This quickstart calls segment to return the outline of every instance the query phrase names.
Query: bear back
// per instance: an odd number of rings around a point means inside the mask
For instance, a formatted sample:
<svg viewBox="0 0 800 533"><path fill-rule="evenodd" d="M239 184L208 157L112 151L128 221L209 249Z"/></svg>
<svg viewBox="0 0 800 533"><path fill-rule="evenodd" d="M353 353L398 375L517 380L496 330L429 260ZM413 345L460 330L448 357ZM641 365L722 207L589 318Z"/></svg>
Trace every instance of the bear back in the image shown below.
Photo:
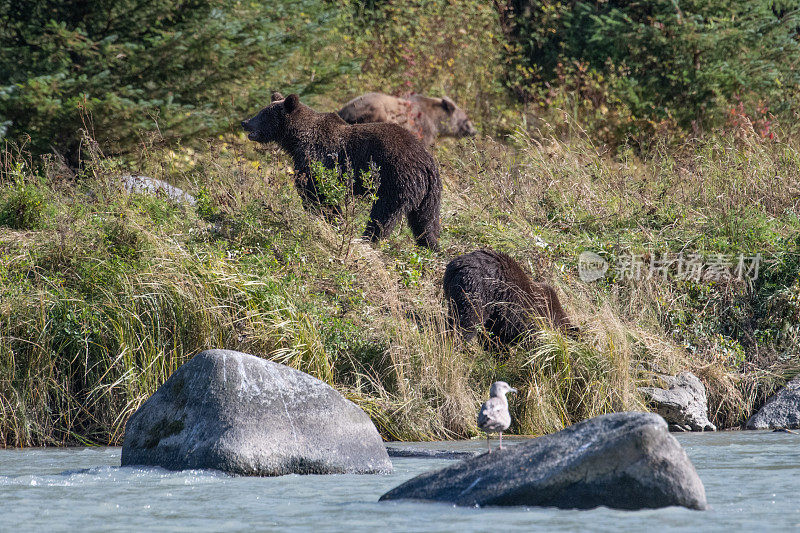
<svg viewBox="0 0 800 533"><path fill-rule="evenodd" d="M525 270L507 254L489 249L483 249L458 256L447 265L443 279L444 294L449 303L451 320L462 332L466 340L471 340L480 325L502 344L512 343L525 333L538 328L538 319L542 318L550 322L552 326L572 332L576 331L563 309L554 288L548 284L532 282Z"/></svg>

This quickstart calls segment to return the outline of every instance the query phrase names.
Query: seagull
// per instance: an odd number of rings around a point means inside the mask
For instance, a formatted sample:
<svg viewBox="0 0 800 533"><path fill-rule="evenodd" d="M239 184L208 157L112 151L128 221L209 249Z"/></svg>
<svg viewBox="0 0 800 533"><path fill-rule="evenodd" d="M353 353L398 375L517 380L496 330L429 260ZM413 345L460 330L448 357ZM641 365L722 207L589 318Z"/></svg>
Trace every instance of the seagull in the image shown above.
<svg viewBox="0 0 800 533"><path fill-rule="evenodd" d="M510 387L505 381L497 381L492 384L490 391L490 398L482 406L478 414L477 423L478 427L487 433L487 445L491 454L491 446L489 440L489 434L499 432L500 436L500 444L499 448L502 449L502 432L506 430L510 426L511 420L508 408L508 403L505 395L509 392L517 393L517 389Z"/></svg>

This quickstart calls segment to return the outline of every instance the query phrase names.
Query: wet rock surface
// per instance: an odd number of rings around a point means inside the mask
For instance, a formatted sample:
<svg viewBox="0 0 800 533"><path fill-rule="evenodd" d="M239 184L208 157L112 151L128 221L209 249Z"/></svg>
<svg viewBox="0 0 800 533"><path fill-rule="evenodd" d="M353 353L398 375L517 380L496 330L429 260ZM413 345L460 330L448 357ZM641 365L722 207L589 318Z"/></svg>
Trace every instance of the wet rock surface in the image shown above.
<svg viewBox="0 0 800 533"><path fill-rule="evenodd" d="M197 355L181 367L132 415L127 424L122 452L122 465L151 465L173 470L190 469L217 469L231 474L269 476L288 474L368 473L389 472L392 467L380 435L366 413L325 383L300 371L244 353L225 350L208 350Z"/></svg>
<svg viewBox="0 0 800 533"><path fill-rule="evenodd" d="M383 495L380 500L414 499L447 502L463 506L511 506L516 505L587 509L603 505L614 508L633 509L681 506L701 510L707 507L704 487L685 451L669 432L666 423L660 416L650 413L617 413L601 416L576 424L557 433L465 460L440 470L417 476Z"/></svg>
<svg viewBox="0 0 800 533"><path fill-rule="evenodd" d="M450 459L463 459L478 456L481 452L474 451L452 451L444 450L404 449L387 446L386 449L389 457L408 458Z"/></svg>

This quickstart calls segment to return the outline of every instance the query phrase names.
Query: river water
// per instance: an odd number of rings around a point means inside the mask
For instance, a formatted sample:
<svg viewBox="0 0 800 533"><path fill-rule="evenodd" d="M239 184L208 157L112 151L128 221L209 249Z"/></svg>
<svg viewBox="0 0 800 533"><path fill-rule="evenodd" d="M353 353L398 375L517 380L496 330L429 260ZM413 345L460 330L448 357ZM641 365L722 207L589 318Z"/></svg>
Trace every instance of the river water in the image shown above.
<svg viewBox="0 0 800 533"><path fill-rule="evenodd" d="M174 531L342 531L445 531L460 532L591 530L601 531L673 529L690 531L783 530L800 528L800 435L765 432L721 432L675 435L690 456L704 484L711 510L700 512L678 508L638 511L620 511L603 508L586 511L561 510L548 508L458 508L446 504L411 502L377 502L380 495L417 474L451 464L448 459L392 458L396 471L391 475L284 476L275 478L230 477L214 471L171 472L152 468L120 468L120 448L98 448L0 450L0 531L43 530L129 531L134 530ZM392 444L400 449L475 450L485 447L485 441Z"/></svg>

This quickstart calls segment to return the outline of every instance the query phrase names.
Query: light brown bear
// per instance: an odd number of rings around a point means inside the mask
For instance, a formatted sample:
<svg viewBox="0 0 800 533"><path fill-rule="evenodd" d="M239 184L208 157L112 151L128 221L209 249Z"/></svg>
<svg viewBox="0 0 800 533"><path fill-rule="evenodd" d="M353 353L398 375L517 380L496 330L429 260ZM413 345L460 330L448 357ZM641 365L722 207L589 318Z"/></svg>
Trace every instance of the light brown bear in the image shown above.
<svg viewBox="0 0 800 533"><path fill-rule="evenodd" d="M406 99L399 98L384 94L372 92L355 98L347 103L338 111L338 115L347 122L353 124L380 122L396 123L415 134L427 146L433 145L437 136L463 137L476 135L476 130L464 111L448 98L433 98L415 94Z"/></svg>

